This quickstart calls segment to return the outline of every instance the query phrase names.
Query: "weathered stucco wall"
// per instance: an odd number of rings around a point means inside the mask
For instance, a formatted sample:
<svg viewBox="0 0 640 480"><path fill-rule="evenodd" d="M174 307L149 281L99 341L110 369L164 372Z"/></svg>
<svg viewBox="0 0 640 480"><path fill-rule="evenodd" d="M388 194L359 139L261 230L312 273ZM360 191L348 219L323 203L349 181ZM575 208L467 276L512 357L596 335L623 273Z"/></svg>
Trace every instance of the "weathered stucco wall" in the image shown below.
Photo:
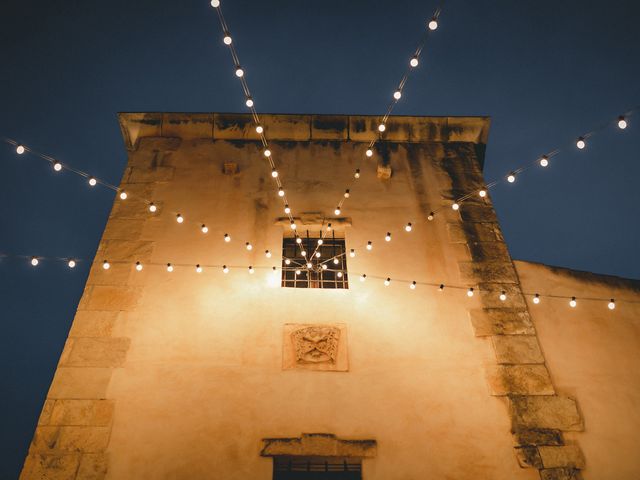
<svg viewBox="0 0 640 480"><path fill-rule="evenodd" d="M551 267L539 264L516 261L517 270L524 290L531 293L578 296L578 306L570 309L566 299L544 299L538 306L529 301L530 309L548 365L558 388L578 400L584 419L584 432L566 435L579 441L587 461L583 472L586 479L601 479L634 480L640 476L640 448L638 444L640 425L640 281L636 281ZM617 303L615 310L608 310L607 301L583 300L579 298L614 298ZM627 299L637 303L623 302Z"/></svg>

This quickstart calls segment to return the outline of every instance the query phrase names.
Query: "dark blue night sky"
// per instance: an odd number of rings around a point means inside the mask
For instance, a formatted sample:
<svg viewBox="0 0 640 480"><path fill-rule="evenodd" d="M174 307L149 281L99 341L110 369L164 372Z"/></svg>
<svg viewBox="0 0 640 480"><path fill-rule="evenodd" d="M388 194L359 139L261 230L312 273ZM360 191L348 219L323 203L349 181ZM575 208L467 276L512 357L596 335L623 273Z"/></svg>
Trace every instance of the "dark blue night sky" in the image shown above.
<svg viewBox="0 0 640 480"><path fill-rule="evenodd" d="M569 146L548 168L528 171L513 185L501 184L491 193L513 258L640 279L640 192L640 112L623 132L613 127L616 116L640 103L640 4L634 0L604 2L541 0L448 0L419 68L411 77L395 113L411 115L490 115L493 120L484 169L490 181L554 148ZM118 111L245 111L242 94L215 13L207 1L124 0L98 1L5 0L0 18L0 137L10 137L117 185L127 161L116 117ZM382 114L429 17L437 6L436 0L355 1L222 1L259 112L297 113ZM0 350L0 410L5 415L0 434L0 479L17 477L88 273L86 263L71 271L63 265L44 262L35 270L24 260L0 259L2 346ZM92 258L114 197L110 190L90 187L74 174L55 174L48 164L34 157L16 156L12 147L0 144L0 253ZM608 120L613 122L581 152L571 146L578 136ZM327 196L327 209L344 185L341 180Z"/></svg>

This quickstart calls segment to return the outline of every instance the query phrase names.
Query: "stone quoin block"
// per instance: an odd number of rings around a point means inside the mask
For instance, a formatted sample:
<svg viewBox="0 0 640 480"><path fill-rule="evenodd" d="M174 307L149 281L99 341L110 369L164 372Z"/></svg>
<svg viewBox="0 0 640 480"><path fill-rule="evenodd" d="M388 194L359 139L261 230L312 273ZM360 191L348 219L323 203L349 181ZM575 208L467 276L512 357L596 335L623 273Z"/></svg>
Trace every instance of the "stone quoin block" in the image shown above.
<svg viewBox="0 0 640 480"><path fill-rule="evenodd" d="M60 399L55 401L50 418L48 422L49 425L84 426L107 426L111 424L115 404L113 400L99 399Z"/></svg>
<svg viewBox="0 0 640 480"><path fill-rule="evenodd" d="M545 365L497 365L488 368L487 377L492 395L498 396L513 395L553 395L555 392L547 369Z"/></svg>
<svg viewBox="0 0 640 480"><path fill-rule="evenodd" d="M94 399L105 398L108 384L113 370L109 368L75 367L58 367L54 375L48 395L48 399L66 399L70 398L75 399Z"/></svg>
<svg viewBox="0 0 640 480"><path fill-rule="evenodd" d="M107 223L102 237L102 241L109 240L123 240L134 241L139 239L141 235L145 224L145 220L135 219L115 218Z"/></svg>
<svg viewBox="0 0 640 480"><path fill-rule="evenodd" d="M522 429L533 428L556 429L563 431L582 431L584 428L583 421L577 407L576 401L567 397L553 395L551 396L515 396L510 398L510 412L512 423L512 430L517 431Z"/></svg>
<svg viewBox="0 0 640 480"><path fill-rule="evenodd" d="M129 283L133 270L132 272L133 263L117 263L113 261L116 259L110 259L111 262L111 266L108 271L103 268L103 261L108 258L99 252L97 255L98 260L92 264L87 281L87 285L118 286L126 285Z"/></svg>
<svg viewBox="0 0 640 480"><path fill-rule="evenodd" d="M120 313L116 311L78 311L73 321L69 335L70 338L81 337L111 337L117 319Z"/></svg>
<svg viewBox="0 0 640 480"><path fill-rule="evenodd" d="M551 469L544 469L540 470L540 476L541 480L581 480L582 477L579 470L572 468L553 468Z"/></svg>
<svg viewBox="0 0 640 480"><path fill-rule="evenodd" d="M517 275L511 262L497 261L493 261L481 262L476 261L472 262L459 262L458 264L462 280L468 282L482 282L505 283L514 284L518 283Z"/></svg>
<svg viewBox="0 0 640 480"><path fill-rule="evenodd" d="M38 425L46 425L50 423L51 416L53 411L55 400L50 399L46 399L40 415L38 421Z"/></svg>
<svg viewBox="0 0 640 480"><path fill-rule="evenodd" d="M103 480L106 476L108 468L108 457L106 453L99 453L97 454L83 454L80 460L80 464L76 479L79 480Z"/></svg>
<svg viewBox="0 0 640 480"><path fill-rule="evenodd" d="M546 468L553 468L566 467L583 469L585 465L585 460L581 450L577 445L566 445L562 446L540 446L538 448L543 465Z"/></svg>
<svg viewBox="0 0 640 480"><path fill-rule="evenodd" d="M126 338L98 338L75 338L72 345L69 353L64 360L60 362L61 365L66 366L105 367L119 367L124 363L130 343L130 339Z"/></svg>
<svg viewBox="0 0 640 480"><path fill-rule="evenodd" d="M491 337L498 364L540 364L544 363L544 357L542 353L536 336L530 335L502 335Z"/></svg>
<svg viewBox="0 0 640 480"><path fill-rule="evenodd" d="M29 454L26 459L22 472L19 478L23 480L39 479L46 480L75 480L80 460L80 454Z"/></svg>
<svg viewBox="0 0 640 480"><path fill-rule="evenodd" d="M476 336L511 335L534 335L535 331L531 319L527 310L507 308L499 309L492 308L490 309L473 309L469 312L472 325Z"/></svg>
<svg viewBox="0 0 640 480"><path fill-rule="evenodd" d="M539 469L543 467L542 461L539 453L537 447L530 447L517 447L514 449L518 463L522 468L535 468Z"/></svg>
<svg viewBox="0 0 640 480"><path fill-rule="evenodd" d="M497 218L494 210L491 206L464 202L458 211L461 219L464 223L471 222L480 222L484 223L489 222L497 223Z"/></svg>
<svg viewBox="0 0 640 480"><path fill-rule="evenodd" d="M83 295L79 306L79 310L122 311L132 310L137 304L141 295L142 287L126 287L96 285L90 287L89 291Z"/></svg>
<svg viewBox="0 0 640 480"><path fill-rule="evenodd" d="M449 237L449 241L453 243L486 242L490 245L494 243L502 242L502 236L496 223L483 223L479 222L475 223L448 222L447 226ZM507 249L503 244L503 248Z"/></svg>
<svg viewBox="0 0 640 480"><path fill-rule="evenodd" d="M525 429L513 432L515 442L519 445L524 446L528 446L549 445L554 446L563 445L564 443L561 431L550 429L539 429L536 428L532 429Z"/></svg>
<svg viewBox="0 0 640 480"><path fill-rule="evenodd" d="M472 241L468 243L468 246L472 260L479 262L493 262L497 261L512 262L505 243L496 241L494 242L482 242Z"/></svg>
<svg viewBox="0 0 640 480"><path fill-rule="evenodd" d="M153 241L112 240L111 240L105 240L101 242L100 250L105 259L110 259L120 261L140 261L144 262L149 260L153 251L154 245Z"/></svg>

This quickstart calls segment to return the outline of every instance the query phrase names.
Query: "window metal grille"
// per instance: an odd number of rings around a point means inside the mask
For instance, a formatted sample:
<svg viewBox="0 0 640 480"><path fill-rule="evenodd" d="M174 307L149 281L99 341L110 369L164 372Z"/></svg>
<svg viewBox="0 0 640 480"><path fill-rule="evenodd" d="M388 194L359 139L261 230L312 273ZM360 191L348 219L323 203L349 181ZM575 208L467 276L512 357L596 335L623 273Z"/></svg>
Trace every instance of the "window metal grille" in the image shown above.
<svg viewBox="0 0 640 480"><path fill-rule="evenodd" d="M344 237L333 231L324 236L321 232L307 232L299 232L301 243L296 243L296 236L284 236L283 241L282 286L293 288L317 288L348 289L347 257ZM323 240L320 245L317 240Z"/></svg>
<svg viewBox="0 0 640 480"><path fill-rule="evenodd" d="M362 480L362 471L361 460L353 458L313 457L308 458L302 457L274 457L273 480Z"/></svg>

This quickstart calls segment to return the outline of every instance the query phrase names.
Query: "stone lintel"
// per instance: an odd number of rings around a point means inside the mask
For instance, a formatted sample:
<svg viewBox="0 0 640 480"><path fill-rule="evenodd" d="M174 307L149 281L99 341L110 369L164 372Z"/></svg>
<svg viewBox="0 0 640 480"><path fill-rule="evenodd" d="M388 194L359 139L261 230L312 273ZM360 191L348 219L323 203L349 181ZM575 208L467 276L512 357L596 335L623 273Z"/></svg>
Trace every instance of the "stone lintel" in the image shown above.
<svg viewBox="0 0 640 480"><path fill-rule="evenodd" d="M269 438L263 439L263 448L260 454L265 457L278 456L304 456L355 457L366 458L375 457L377 453L377 444L376 440L347 440L338 438L333 434L319 433L303 434L299 437L289 438Z"/></svg>

